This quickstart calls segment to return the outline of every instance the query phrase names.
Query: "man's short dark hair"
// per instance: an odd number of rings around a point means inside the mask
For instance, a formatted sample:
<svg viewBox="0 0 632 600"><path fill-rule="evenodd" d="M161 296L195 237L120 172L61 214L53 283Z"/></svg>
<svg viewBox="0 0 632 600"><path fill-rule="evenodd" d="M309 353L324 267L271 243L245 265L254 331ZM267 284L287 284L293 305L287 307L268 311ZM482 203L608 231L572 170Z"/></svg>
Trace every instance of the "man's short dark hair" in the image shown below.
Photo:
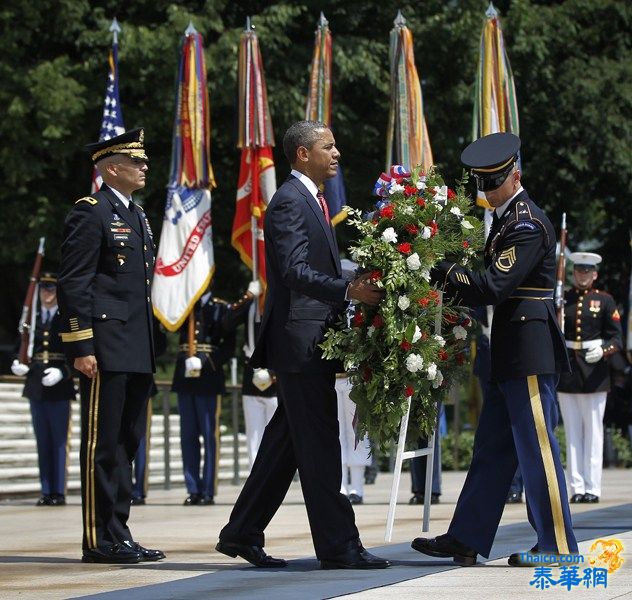
<svg viewBox="0 0 632 600"><path fill-rule="evenodd" d="M294 164L297 157L297 151L300 145L310 150L319 136L318 132L329 128L325 123L318 121L304 120L296 122L289 127L283 138L283 148L285 156L290 164Z"/></svg>

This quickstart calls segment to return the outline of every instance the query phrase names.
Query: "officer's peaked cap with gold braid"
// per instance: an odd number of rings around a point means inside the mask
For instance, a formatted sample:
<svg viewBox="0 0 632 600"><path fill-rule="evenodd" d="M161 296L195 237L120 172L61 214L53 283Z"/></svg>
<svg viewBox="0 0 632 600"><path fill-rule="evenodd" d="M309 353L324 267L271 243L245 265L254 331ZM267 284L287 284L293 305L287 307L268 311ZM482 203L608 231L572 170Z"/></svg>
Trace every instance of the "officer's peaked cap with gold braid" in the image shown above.
<svg viewBox="0 0 632 600"><path fill-rule="evenodd" d="M137 128L128 131L118 136L105 140L85 145L86 150L90 152L92 161L95 163L103 159L116 154L124 154L136 159L148 160L144 146L144 132L143 128Z"/></svg>

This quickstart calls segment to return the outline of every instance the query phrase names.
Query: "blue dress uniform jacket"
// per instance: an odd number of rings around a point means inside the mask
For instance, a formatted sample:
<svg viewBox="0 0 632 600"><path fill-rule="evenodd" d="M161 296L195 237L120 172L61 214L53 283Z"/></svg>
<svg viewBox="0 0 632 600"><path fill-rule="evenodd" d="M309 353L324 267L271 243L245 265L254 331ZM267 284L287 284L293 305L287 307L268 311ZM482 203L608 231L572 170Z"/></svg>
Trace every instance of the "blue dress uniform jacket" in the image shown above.
<svg viewBox="0 0 632 600"><path fill-rule="evenodd" d="M154 263L154 246L150 227L142 207L132 204L129 211L116 195L106 185L90 197L78 200L66 219L58 293L63 322L62 339L66 344L66 353L72 358L95 354L100 369L120 372L151 373L155 370L152 333L151 283Z"/></svg>
<svg viewBox="0 0 632 600"><path fill-rule="evenodd" d="M559 373L570 369L563 337L557 323L553 300L556 237L552 224L540 208L522 191L512 201L490 232L485 249L485 271L481 273L473 272L444 260L438 267L446 273L443 279L448 295L469 306L494 305L494 310L491 335L491 377L495 382L531 375Z"/></svg>
<svg viewBox="0 0 632 600"><path fill-rule="evenodd" d="M581 290L574 288L565 292L565 308L564 333L569 350L572 372L561 377L557 391L569 393L588 393L610 391L610 362L608 358L622 349L622 334L619 313L613 296L597 289ZM600 339L604 352L603 359L591 364L586 362L585 357L587 350L581 347L583 342Z"/></svg>

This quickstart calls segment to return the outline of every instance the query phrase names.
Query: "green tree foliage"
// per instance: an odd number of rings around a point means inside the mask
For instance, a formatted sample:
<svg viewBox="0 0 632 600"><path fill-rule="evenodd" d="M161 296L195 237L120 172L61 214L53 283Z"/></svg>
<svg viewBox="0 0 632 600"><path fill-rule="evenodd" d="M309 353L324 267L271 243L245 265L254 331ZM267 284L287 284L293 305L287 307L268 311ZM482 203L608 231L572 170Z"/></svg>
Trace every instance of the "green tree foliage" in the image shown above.
<svg viewBox="0 0 632 600"><path fill-rule="evenodd" d="M277 144L275 155L278 181L288 173L279 145L286 126L303 115L315 26L321 9L329 20L334 39L334 132L340 147L350 203L369 208L373 183L384 166L389 83L388 34L398 9L402 10L414 35L416 59L423 87L425 112L436 162L450 180L460 176L459 154L471 135L472 92L486 0L403 2L363 0L196 1L140 0L123 4L112 0L6 0L0 8L0 104L4 112L0 125L0 201L4 217L0 222L0 275L5 283L0 322L0 334L7 341L13 334L38 236L47 235L47 266L57 266L64 218L74 199L88 193L92 168L82 146L98 138L107 71L106 56L112 40L107 28L115 15L124 29L119 38L120 93L126 127L144 125L151 160L148 186L139 196L145 203L155 231L159 233L168 177L174 109L174 87L181 37L189 21L204 35L212 113L212 160L219 186L213 193L213 222L217 267L215 292L230 299L241 293L248 275L229 243L240 154L235 147L238 40L247 15L252 16L260 41ZM571 0L563 1L507 0L497 2L516 79L521 126L525 185L557 222L563 209L569 213L570 244L574 249L584 242L605 255L607 283L620 300L624 294L615 284L615 275L629 272L628 229L631 220L630 195L630 117L632 56L630 50L631 4L622 0ZM344 243L351 233L343 226L339 234Z"/></svg>

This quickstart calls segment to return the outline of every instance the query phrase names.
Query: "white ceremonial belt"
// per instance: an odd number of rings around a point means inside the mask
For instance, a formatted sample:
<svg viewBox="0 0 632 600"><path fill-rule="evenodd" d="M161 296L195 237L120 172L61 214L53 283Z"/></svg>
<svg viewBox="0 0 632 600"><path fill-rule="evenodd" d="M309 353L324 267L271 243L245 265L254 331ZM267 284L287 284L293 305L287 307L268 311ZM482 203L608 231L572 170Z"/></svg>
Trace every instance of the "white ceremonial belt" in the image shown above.
<svg viewBox="0 0 632 600"><path fill-rule="evenodd" d="M585 350L594 348L603 345L603 339L593 339L595 340L577 341L566 340L566 347L571 349L578 350Z"/></svg>

